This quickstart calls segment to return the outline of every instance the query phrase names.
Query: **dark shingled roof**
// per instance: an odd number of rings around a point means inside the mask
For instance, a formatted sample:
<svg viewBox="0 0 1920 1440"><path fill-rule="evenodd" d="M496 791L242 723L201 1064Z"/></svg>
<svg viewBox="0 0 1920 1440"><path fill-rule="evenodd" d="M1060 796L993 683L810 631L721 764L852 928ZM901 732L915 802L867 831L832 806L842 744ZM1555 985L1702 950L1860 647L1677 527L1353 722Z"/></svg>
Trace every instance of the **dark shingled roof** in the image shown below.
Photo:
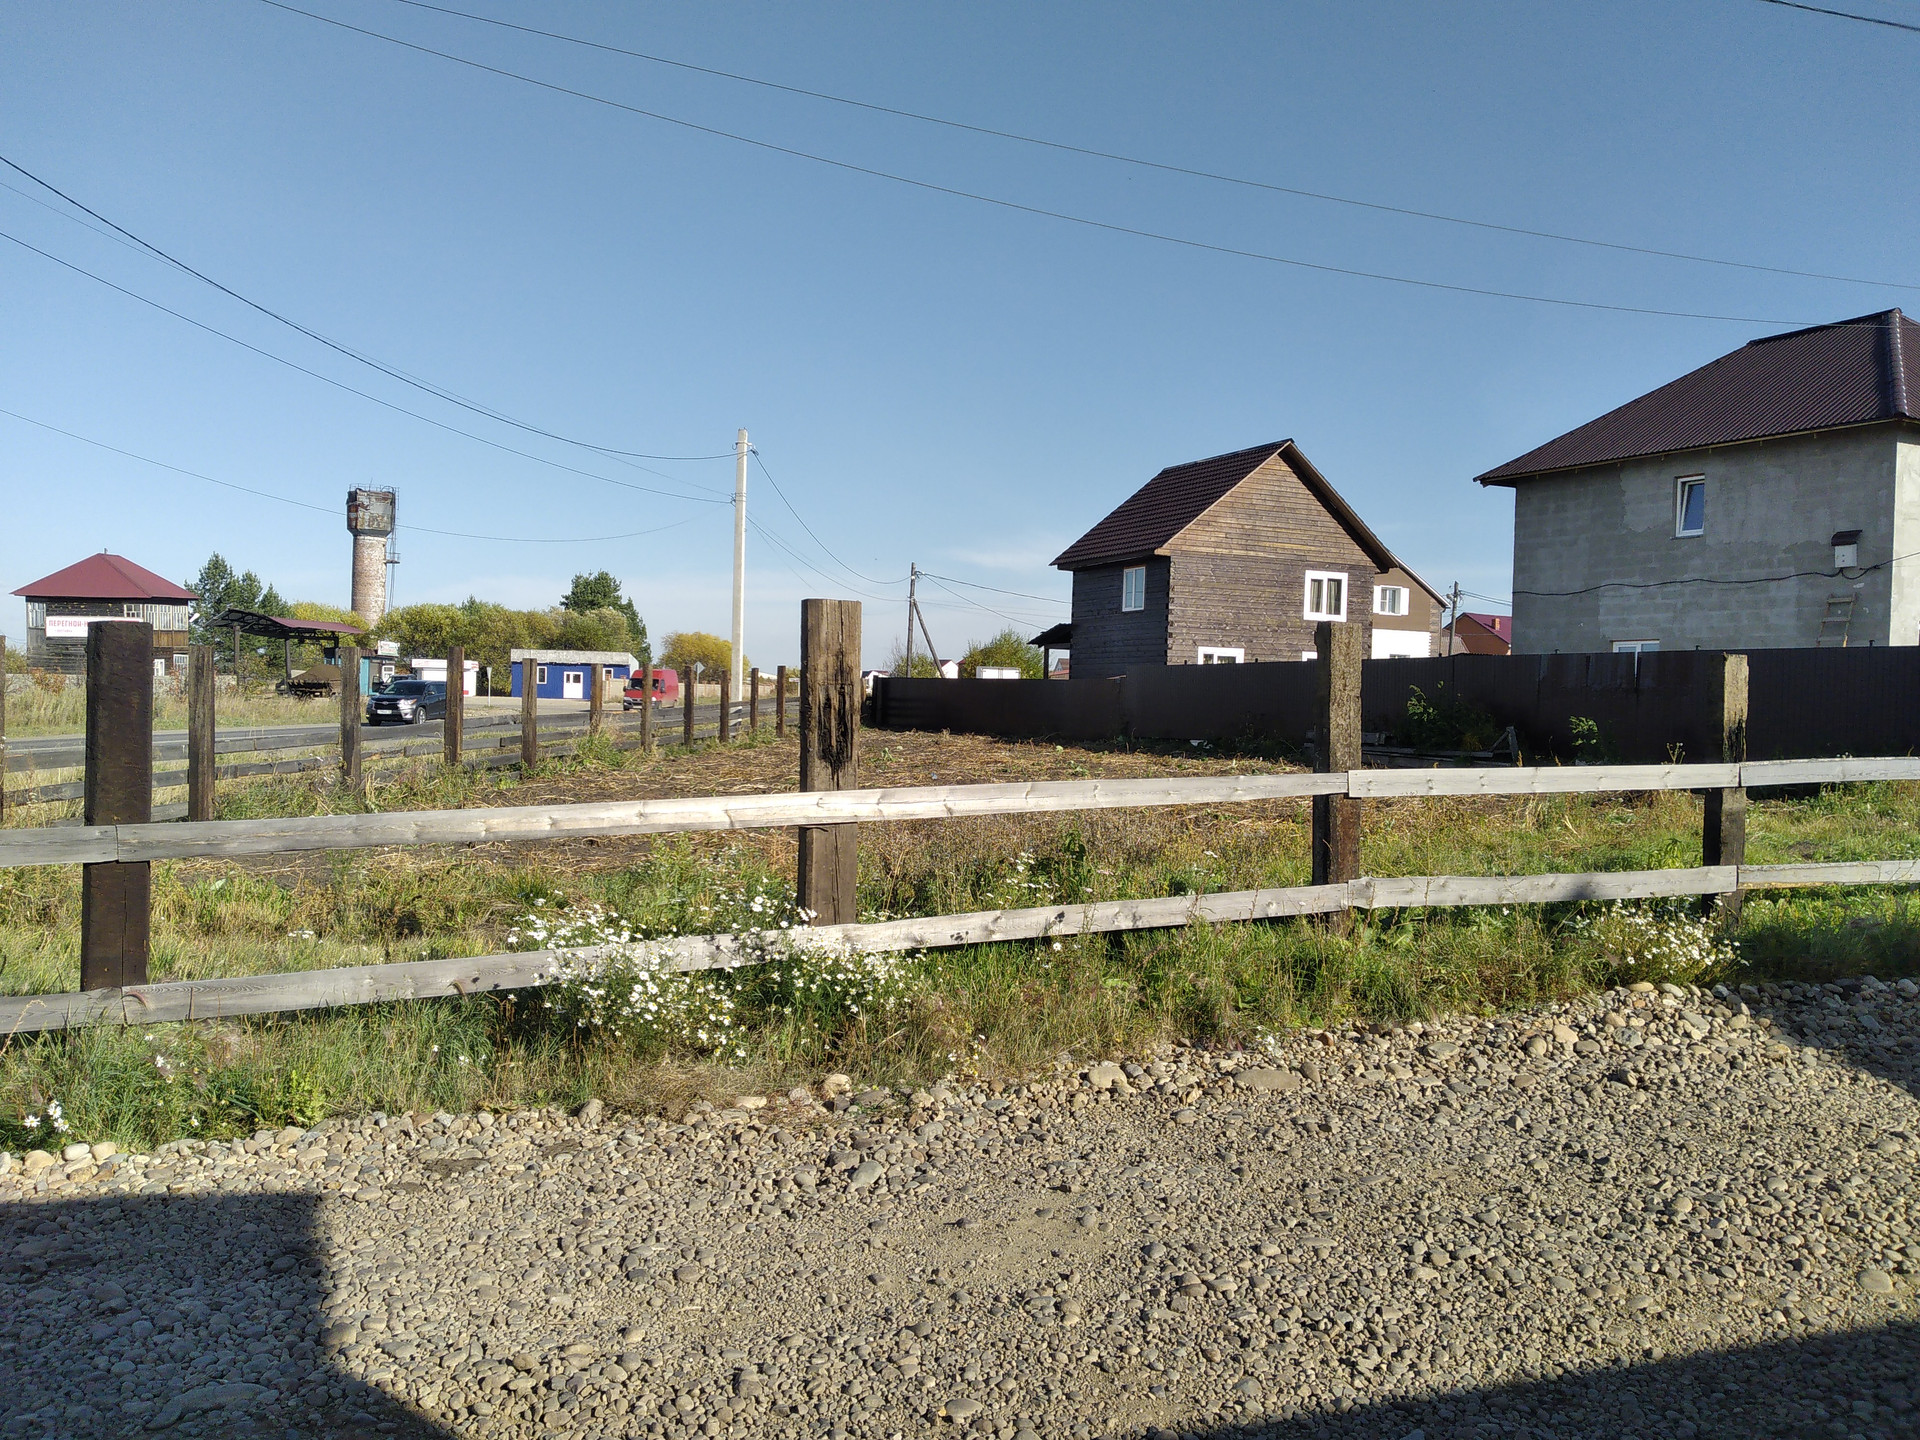
<svg viewBox="0 0 1920 1440"><path fill-rule="evenodd" d="M1920 418L1920 326L1896 310L1759 339L1476 478L1486 485L1508 484L1550 472L1710 446L1861 424Z"/></svg>
<svg viewBox="0 0 1920 1440"><path fill-rule="evenodd" d="M12 594L35 600L115 600L180 603L198 598L194 593L118 555L103 551L16 590Z"/></svg>

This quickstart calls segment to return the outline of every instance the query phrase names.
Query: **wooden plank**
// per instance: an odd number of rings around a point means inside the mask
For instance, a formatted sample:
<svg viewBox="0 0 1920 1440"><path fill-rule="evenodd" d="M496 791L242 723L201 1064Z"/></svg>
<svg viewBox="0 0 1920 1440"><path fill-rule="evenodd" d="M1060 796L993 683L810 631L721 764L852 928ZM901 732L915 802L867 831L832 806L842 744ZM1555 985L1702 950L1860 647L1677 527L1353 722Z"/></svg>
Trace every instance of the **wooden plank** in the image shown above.
<svg viewBox="0 0 1920 1440"><path fill-rule="evenodd" d="M1367 878L1351 883L1355 905L1367 908L1525 904L1695 895L1735 891L1741 880L1736 866L1637 871L1473 877L1449 876Z"/></svg>
<svg viewBox="0 0 1920 1440"><path fill-rule="evenodd" d="M640 708L640 748L645 755L650 756L654 753L654 738L653 734L654 706L651 658L648 657L643 667L641 684L643 699Z"/></svg>
<svg viewBox="0 0 1920 1440"><path fill-rule="evenodd" d="M149 821L152 805L153 631L148 623L123 621L90 623L86 639L85 786L83 824L93 828ZM80 967L82 990L145 983L150 945L151 874L148 864L118 860L86 865L82 873Z"/></svg>
<svg viewBox="0 0 1920 1440"><path fill-rule="evenodd" d="M1769 865L1743 865L1739 867L1740 885L1745 888L1838 884L1852 885L1920 883L1920 860L1879 860L1875 861L1816 862Z"/></svg>
<svg viewBox="0 0 1920 1440"><path fill-rule="evenodd" d="M4 779L8 766L6 735L6 707L8 683L8 674L6 662L6 637L0 633L0 825L5 825L8 802L8 797L4 788Z"/></svg>
<svg viewBox="0 0 1920 1440"><path fill-rule="evenodd" d="M788 668L784 664L776 668L775 733L777 737L784 737L786 730L786 702L788 682Z"/></svg>
<svg viewBox="0 0 1920 1440"><path fill-rule="evenodd" d="M1741 766L1740 784L1748 788L1776 785L1807 785L1920 780L1920 756L1837 758L1747 762Z"/></svg>
<svg viewBox="0 0 1920 1440"><path fill-rule="evenodd" d="M465 654L463 646L453 645L448 648L447 661L446 702L442 737L445 765L459 766L462 759L462 743L464 739L464 678Z"/></svg>
<svg viewBox="0 0 1920 1440"><path fill-rule="evenodd" d="M1602 793L1719 788L1740 783L1742 766L1724 764L1580 766L1357 770L1349 775L1348 794L1369 798L1408 798L1460 795Z"/></svg>
<svg viewBox="0 0 1920 1440"><path fill-rule="evenodd" d="M590 736L599 736L605 720L605 690L606 666L593 661L589 666L589 693L588 732Z"/></svg>
<svg viewBox="0 0 1920 1440"><path fill-rule="evenodd" d="M1720 762L1738 765L1746 759L1749 698L1749 661L1743 653L1718 656L1717 673L1707 676L1708 734L1717 738ZM1704 866L1741 865L1745 858L1747 818L1747 791L1737 785L1707 789L1703 806L1702 862ZM1706 901L1708 907L1730 922L1738 919L1742 901L1737 889Z"/></svg>
<svg viewBox="0 0 1920 1440"><path fill-rule="evenodd" d="M731 674L730 670L721 672L719 683L719 706L718 739L721 744L729 743L733 735L732 715Z"/></svg>
<svg viewBox="0 0 1920 1440"><path fill-rule="evenodd" d="M683 748L691 750L695 741L695 718L697 679L697 666L689 662L680 675L683 729Z"/></svg>
<svg viewBox="0 0 1920 1440"><path fill-rule="evenodd" d="M845 792L857 785L860 698L861 603L809 598L802 602L799 785L802 792ZM823 826L802 826L798 838L798 903L811 925L851 924L857 917L857 828L851 825Z"/></svg>
<svg viewBox="0 0 1920 1440"><path fill-rule="evenodd" d="M1322 621L1314 628L1317 653L1315 727L1316 735L1315 772L1342 775L1361 769L1361 704L1362 626ZM1320 794L1313 797L1310 848L1313 883L1319 885L1340 885L1359 876L1362 800L1343 791ZM1344 934L1351 919L1342 911L1331 915L1328 926Z"/></svg>
<svg viewBox="0 0 1920 1440"><path fill-rule="evenodd" d="M196 645L189 648L187 688L188 708L188 760L184 777L188 790L188 815L194 821L212 821L215 817L216 780L215 765L217 736L215 708L214 655L212 646ZM155 775L154 782L158 787L162 777Z"/></svg>
<svg viewBox="0 0 1920 1440"><path fill-rule="evenodd" d="M341 676L340 705L340 763L342 782L354 792L364 793L361 757L361 725L364 717L359 680L359 649L342 645L337 652Z"/></svg>
<svg viewBox="0 0 1920 1440"><path fill-rule="evenodd" d="M520 763L529 770L538 764L540 755L538 724L537 663L530 658L521 661Z"/></svg>
<svg viewBox="0 0 1920 1440"><path fill-rule="evenodd" d="M757 734L759 721L760 673L758 667L751 667L748 676L749 691L747 708L748 714L748 734Z"/></svg>

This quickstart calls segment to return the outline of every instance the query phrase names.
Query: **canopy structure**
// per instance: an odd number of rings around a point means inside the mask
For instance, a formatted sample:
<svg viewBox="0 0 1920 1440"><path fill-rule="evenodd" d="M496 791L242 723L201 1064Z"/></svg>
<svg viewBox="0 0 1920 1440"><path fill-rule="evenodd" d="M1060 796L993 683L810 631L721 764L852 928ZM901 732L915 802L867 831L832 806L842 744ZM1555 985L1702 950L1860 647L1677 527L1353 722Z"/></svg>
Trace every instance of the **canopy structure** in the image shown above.
<svg viewBox="0 0 1920 1440"><path fill-rule="evenodd" d="M1029 643L1043 651L1043 676L1051 678L1053 672L1052 652L1057 649L1071 650L1072 622L1068 621L1058 623L1034 637Z"/></svg>
<svg viewBox="0 0 1920 1440"><path fill-rule="evenodd" d="M230 629L234 632L236 666L238 661L240 634L246 634L283 642L283 667L286 683L292 684L291 649L293 643L320 643L337 645L343 638L363 634L363 627L338 622L312 621L289 617L277 617L229 606L206 621L209 626Z"/></svg>

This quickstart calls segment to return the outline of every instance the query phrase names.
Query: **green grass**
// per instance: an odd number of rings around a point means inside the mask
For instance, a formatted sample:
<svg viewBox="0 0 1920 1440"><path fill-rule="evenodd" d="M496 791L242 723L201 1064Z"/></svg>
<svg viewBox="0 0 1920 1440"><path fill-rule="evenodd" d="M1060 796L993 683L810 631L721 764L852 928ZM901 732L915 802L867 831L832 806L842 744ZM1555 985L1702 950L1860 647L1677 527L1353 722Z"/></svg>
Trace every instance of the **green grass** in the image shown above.
<svg viewBox="0 0 1920 1440"><path fill-rule="evenodd" d="M1022 1072L1061 1054L1120 1054L1169 1037L1249 1046L1289 1026L1507 1010L1570 997L1628 979L1730 980L1920 975L1920 894L1867 887L1754 894L1731 937L1681 923L1684 942L1655 955L1621 940L1606 907L1570 905L1371 913L1343 937L1301 920L937 950L913 960L905 999L877 1013L829 1007L792 1014L745 971L734 981L744 1056L724 1062L661 1039L620 1039L555 1023L537 994L380 1006L316 1015L16 1038L0 1044L0 1147L29 1141L18 1120L58 1097L75 1134L142 1146L183 1134L230 1134L339 1112L573 1104L594 1094L621 1106L680 1108L689 1098L782 1089L835 1067L877 1082L911 1083L954 1071ZM154 979L231 975L497 951L538 898L551 910L603 905L647 933L696 932L725 925L741 891L787 885L791 861L784 837L716 835L669 838L597 870L553 865L533 846L498 859L435 851L333 855L280 874L200 863L154 867ZM870 918L1297 884L1307 879L1307 807L1281 804L886 825L862 830L861 912ZM1674 795L1369 803L1363 857L1368 873L1501 873L1648 868L1699 864L1700 802ZM1875 785L1770 799L1752 807L1749 854L1755 862L1920 855L1920 786ZM76 987L78 874L69 868L0 870L0 991L57 991ZM521 782L511 771L471 775L420 764L375 784L369 802L380 810L488 803ZM223 814L318 813L361 803L329 784L292 778L222 790ZM541 773L585 773L633 763L628 753L600 744ZM1673 917L1693 914L1690 903L1654 907Z"/></svg>
<svg viewBox="0 0 1920 1440"><path fill-rule="evenodd" d="M325 723L338 720L339 702L331 698L303 699L273 694L268 683L241 693L225 687L216 693L216 725L228 728ZM54 688L37 685L8 693L6 707L6 734L14 738L85 733L85 687L60 685ZM154 724L157 729L186 729L188 715L183 691L171 684L157 687L154 699Z"/></svg>

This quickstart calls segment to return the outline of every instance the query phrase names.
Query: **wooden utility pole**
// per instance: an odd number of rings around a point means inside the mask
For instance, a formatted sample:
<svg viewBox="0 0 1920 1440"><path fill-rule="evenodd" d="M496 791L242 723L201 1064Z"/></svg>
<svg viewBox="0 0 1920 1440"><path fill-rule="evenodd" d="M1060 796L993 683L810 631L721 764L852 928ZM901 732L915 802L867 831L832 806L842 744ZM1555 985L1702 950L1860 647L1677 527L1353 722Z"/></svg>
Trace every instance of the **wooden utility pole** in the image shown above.
<svg viewBox="0 0 1920 1440"><path fill-rule="evenodd" d="M540 666L530 656L521 660L521 760L524 770L531 770L539 761L537 676Z"/></svg>
<svg viewBox="0 0 1920 1440"><path fill-rule="evenodd" d="M590 667L588 730L589 737L598 737L602 732L605 708L606 665L594 661Z"/></svg>
<svg viewBox="0 0 1920 1440"><path fill-rule="evenodd" d="M146 622L90 623L87 635L84 824L90 826L149 823L152 802L153 630ZM150 943L150 865L145 862L105 862L82 866L81 990L98 990L146 984Z"/></svg>
<svg viewBox="0 0 1920 1440"><path fill-rule="evenodd" d="M446 708L443 724L443 751L445 763L451 767L461 764L463 747L465 654L463 646L449 646L447 661Z"/></svg>
<svg viewBox="0 0 1920 1440"><path fill-rule="evenodd" d="M1456 651L1458 622L1461 597L1461 587L1456 581L1452 587L1449 605L1449 615L1447 649L1446 653L1450 658Z"/></svg>
<svg viewBox="0 0 1920 1440"><path fill-rule="evenodd" d="M683 747L692 750L695 738L695 701L698 669L697 664L689 662L681 675L681 687L683 706Z"/></svg>
<svg viewBox="0 0 1920 1440"><path fill-rule="evenodd" d="M800 790L807 791L841 790L857 787L860 700L861 604L851 601L811 599L802 602L800 701ZM815 925L851 923L857 919L857 825L848 823L799 828L798 901Z"/></svg>
<svg viewBox="0 0 1920 1440"><path fill-rule="evenodd" d="M341 775L343 783L357 794L363 794L361 747L362 702L360 692L360 652L357 648L343 646L338 650L341 678L340 701L341 749Z"/></svg>
<svg viewBox="0 0 1920 1440"><path fill-rule="evenodd" d="M759 719L759 695L760 673L756 666L749 670L749 686L747 710L748 716L748 733L757 734Z"/></svg>
<svg viewBox="0 0 1920 1440"><path fill-rule="evenodd" d="M907 600L906 631L902 678L910 678L912 674L912 664L914 649L914 626L917 614L916 596L918 575L917 562L910 562L909 593Z"/></svg>
<svg viewBox="0 0 1920 1440"><path fill-rule="evenodd" d="M215 818L216 766L216 731L214 653L210 645L197 645L189 647L187 681L188 727L187 745L188 821L209 821Z"/></svg>
<svg viewBox="0 0 1920 1440"><path fill-rule="evenodd" d="M1720 763L1740 764L1746 762L1749 689L1749 663L1745 654L1727 654L1719 657L1718 674L1709 673L1706 690L1709 713L1709 745L1717 739ZM1705 866L1744 864L1746 845L1747 796L1745 787L1706 790L1704 800L1702 859ZM1736 891L1707 899L1707 905L1730 922L1738 919L1744 895Z"/></svg>
<svg viewBox="0 0 1920 1440"><path fill-rule="evenodd" d="M718 739L723 745L732 739L731 707L732 689L730 672L722 672L720 679L720 711L718 725Z"/></svg>
<svg viewBox="0 0 1920 1440"><path fill-rule="evenodd" d="M1362 628L1359 624L1322 621L1315 626L1315 644L1318 660L1315 717L1317 736L1315 771L1322 773L1338 773L1361 769L1361 698ZM1342 883L1359 877L1361 800L1343 795L1316 795L1312 801L1312 884L1319 885ZM1342 910L1327 916L1328 927L1345 934L1351 923L1351 911Z"/></svg>
<svg viewBox="0 0 1920 1440"><path fill-rule="evenodd" d="M788 667L781 665L776 671L775 734L783 738L786 731L786 701L788 685Z"/></svg>

